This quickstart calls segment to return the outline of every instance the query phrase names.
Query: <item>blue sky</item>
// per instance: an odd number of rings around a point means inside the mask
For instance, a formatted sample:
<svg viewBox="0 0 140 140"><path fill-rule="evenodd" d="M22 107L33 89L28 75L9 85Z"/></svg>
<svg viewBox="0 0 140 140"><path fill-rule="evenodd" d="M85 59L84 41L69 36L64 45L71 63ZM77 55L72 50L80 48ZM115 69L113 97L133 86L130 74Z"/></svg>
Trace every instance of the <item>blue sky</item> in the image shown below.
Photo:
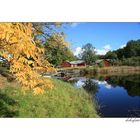
<svg viewBox="0 0 140 140"><path fill-rule="evenodd" d="M131 22L127 23L120 23L122 22L114 23L106 23L100 22L102 23L95 22L91 23L93 22L85 23L87 22L83 22L79 23L73 23L70 25L66 25L63 29L63 30L67 36L66 39L67 40L71 43L74 54L77 55L79 52L80 54L81 48L82 46L87 43L92 43L93 45L96 49L98 54L104 54L108 51L111 50L115 50L122 47L130 40L135 40L140 39L140 24L138 23Z"/></svg>

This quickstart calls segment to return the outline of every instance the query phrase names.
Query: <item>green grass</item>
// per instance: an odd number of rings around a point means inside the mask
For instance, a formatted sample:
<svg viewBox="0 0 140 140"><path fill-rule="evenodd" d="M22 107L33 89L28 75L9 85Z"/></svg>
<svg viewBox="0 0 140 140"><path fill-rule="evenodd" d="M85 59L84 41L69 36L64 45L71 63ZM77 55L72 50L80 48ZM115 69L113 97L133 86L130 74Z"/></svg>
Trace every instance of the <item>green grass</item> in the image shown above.
<svg viewBox="0 0 140 140"><path fill-rule="evenodd" d="M84 89L76 89L70 84L59 80L53 79L53 84L54 82L55 88L52 90L46 90L46 92L42 95L38 95L34 96L30 91L28 92L24 95L20 89L21 88L9 87L0 90L0 117L98 117L96 110L96 106L92 101L91 97L88 95Z"/></svg>
<svg viewBox="0 0 140 140"><path fill-rule="evenodd" d="M131 73L135 74L136 73L140 73L140 66L135 66L137 67L131 66L112 66L108 67L100 67L102 68L98 67L92 67L86 68L80 71L86 74L94 75L99 74L125 74L130 73L131 75Z"/></svg>

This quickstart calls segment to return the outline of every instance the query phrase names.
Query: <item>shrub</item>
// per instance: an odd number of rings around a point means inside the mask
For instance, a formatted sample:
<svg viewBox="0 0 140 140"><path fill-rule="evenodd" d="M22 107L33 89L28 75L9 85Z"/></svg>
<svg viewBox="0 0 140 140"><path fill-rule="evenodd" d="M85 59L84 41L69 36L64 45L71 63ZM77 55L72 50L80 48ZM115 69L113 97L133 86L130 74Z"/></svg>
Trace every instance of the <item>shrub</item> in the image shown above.
<svg viewBox="0 0 140 140"><path fill-rule="evenodd" d="M100 68L104 67L104 64L103 63L99 63L98 65Z"/></svg>
<svg viewBox="0 0 140 140"><path fill-rule="evenodd" d="M138 57L124 58L122 61L123 66L124 65L133 66L140 66L140 57L138 55Z"/></svg>

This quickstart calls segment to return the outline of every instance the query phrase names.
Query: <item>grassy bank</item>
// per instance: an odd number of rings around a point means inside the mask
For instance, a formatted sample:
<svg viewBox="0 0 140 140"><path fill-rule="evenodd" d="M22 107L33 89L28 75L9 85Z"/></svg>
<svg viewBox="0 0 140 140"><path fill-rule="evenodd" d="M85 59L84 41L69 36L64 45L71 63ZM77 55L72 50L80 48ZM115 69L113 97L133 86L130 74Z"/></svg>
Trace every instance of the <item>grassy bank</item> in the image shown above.
<svg viewBox="0 0 140 140"><path fill-rule="evenodd" d="M76 89L71 85L62 81L54 79L53 80L55 87L53 90L46 90L46 92L42 95L35 96L29 91L27 94L23 95L22 91L13 84L14 85L10 87L8 82L5 81L4 85L5 84L9 85L4 87L5 88L0 88L0 117L98 117L96 110L95 104L92 101L90 97L86 92L84 89Z"/></svg>
<svg viewBox="0 0 140 140"><path fill-rule="evenodd" d="M128 66L115 66L113 67L106 67L98 69L98 73L129 73L136 72L140 72L140 67L136 66L138 67Z"/></svg>
<svg viewBox="0 0 140 140"><path fill-rule="evenodd" d="M110 67L100 67L102 68L98 67L88 67L84 69L81 70L81 73L90 74L94 74L92 75L99 74L114 74L112 75L117 74L126 74L127 72L127 74L131 73L129 74L134 73L140 73L140 66L135 67L131 66L112 66Z"/></svg>
<svg viewBox="0 0 140 140"><path fill-rule="evenodd" d="M70 67L62 68L58 68L57 71L61 71L65 70L69 71L70 70L96 70L98 72L102 72L103 69L103 71L106 70L109 72L111 71L112 73L112 71L115 72L119 71L117 72L121 71L125 72L134 71L139 71L140 73L140 66L112 66L106 67L92 66L89 66L85 67Z"/></svg>

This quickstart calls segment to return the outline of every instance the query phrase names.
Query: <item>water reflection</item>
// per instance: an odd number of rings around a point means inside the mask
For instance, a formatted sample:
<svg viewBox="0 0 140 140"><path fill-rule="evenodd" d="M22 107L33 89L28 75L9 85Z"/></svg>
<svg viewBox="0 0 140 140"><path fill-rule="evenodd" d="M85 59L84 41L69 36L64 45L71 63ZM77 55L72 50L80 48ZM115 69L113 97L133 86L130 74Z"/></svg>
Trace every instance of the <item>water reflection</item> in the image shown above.
<svg viewBox="0 0 140 140"><path fill-rule="evenodd" d="M107 83L112 85L114 87L118 86L122 87L126 89L129 96L140 96L140 75L131 75L127 76L115 76L109 77L109 80L108 78Z"/></svg>
<svg viewBox="0 0 140 140"><path fill-rule="evenodd" d="M90 78L82 77L77 78L79 79L75 79L74 84L77 88L79 88L83 87L87 92L98 100L98 104L100 105L100 112L102 117L129 117L131 116L140 117L140 111L138 113L138 111L140 108L140 75L131 75L125 76L127 75L115 76L99 76L98 74L98 76ZM137 110L137 112L132 111L134 110Z"/></svg>
<svg viewBox="0 0 140 140"><path fill-rule="evenodd" d="M99 88L98 84L94 81L90 79L88 79L84 82L83 87L89 94L94 95L98 92Z"/></svg>

